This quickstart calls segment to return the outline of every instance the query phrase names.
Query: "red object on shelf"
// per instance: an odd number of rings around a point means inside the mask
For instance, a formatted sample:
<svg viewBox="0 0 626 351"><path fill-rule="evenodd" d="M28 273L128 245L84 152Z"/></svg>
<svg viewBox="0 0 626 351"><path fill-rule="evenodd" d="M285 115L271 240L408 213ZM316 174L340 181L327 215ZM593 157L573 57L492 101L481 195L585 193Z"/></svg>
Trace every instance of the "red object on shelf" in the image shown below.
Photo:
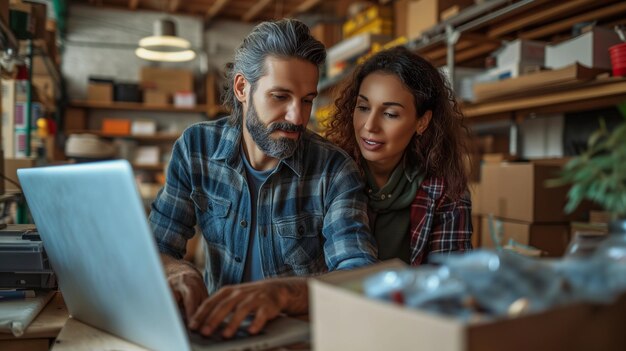
<svg viewBox="0 0 626 351"><path fill-rule="evenodd" d="M28 78L28 69L26 65L17 65L16 67L17 71L15 80L27 80Z"/></svg>
<svg viewBox="0 0 626 351"><path fill-rule="evenodd" d="M626 76L626 43L622 43L610 47L609 49L612 67L613 69L613 76Z"/></svg>

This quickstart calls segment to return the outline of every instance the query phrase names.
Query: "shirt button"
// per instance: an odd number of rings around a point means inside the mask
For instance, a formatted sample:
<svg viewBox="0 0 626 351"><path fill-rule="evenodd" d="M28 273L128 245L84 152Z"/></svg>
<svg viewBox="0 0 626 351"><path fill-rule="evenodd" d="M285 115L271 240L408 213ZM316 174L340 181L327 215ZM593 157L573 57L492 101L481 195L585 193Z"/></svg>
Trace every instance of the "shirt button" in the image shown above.
<svg viewBox="0 0 626 351"><path fill-rule="evenodd" d="M237 263L241 263L242 259L241 258L237 256L236 258L235 256L235 260Z"/></svg>
<svg viewBox="0 0 626 351"><path fill-rule="evenodd" d="M302 235L305 233L305 229L303 225L300 225L297 230L298 230L298 233Z"/></svg>
<svg viewBox="0 0 626 351"><path fill-rule="evenodd" d="M248 227L247 226L247 221L245 220L241 220L240 222L240 226L244 228Z"/></svg>
<svg viewBox="0 0 626 351"><path fill-rule="evenodd" d="M382 196L381 194L381 198L383 201L386 197L386 196L384 193Z"/></svg>

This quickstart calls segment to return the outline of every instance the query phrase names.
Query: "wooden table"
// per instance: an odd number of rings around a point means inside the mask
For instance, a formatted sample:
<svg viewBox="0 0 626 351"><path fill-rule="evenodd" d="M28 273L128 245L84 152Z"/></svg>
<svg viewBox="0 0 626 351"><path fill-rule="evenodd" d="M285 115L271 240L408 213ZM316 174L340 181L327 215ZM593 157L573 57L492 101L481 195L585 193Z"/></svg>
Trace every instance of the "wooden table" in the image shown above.
<svg viewBox="0 0 626 351"><path fill-rule="evenodd" d="M144 351L149 350L142 347L85 324L70 317L63 327L54 344L52 351L73 351L96 350L113 350L136 351Z"/></svg>
<svg viewBox="0 0 626 351"><path fill-rule="evenodd" d="M104 350L146 351L147 349L81 322L70 317L60 292L56 294L26 330L23 336L18 338L8 334L0 334L0 351L69 351ZM274 351L303 350L310 350L310 345L301 344L274 349Z"/></svg>
<svg viewBox="0 0 626 351"><path fill-rule="evenodd" d="M9 334L0 334L0 350L7 351L20 351L24 350L33 351L46 351L50 349L50 345L54 340L62 329L69 317L67 309L61 295L58 291L55 295L28 327L25 332L21 337L17 338Z"/></svg>

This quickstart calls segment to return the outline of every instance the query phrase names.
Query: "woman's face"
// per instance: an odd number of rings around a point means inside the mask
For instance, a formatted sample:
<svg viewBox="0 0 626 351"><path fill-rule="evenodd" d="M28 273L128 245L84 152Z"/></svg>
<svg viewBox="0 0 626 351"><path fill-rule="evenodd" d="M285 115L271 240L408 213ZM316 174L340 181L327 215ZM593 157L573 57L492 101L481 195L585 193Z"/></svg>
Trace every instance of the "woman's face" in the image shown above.
<svg viewBox="0 0 626 351"><path fill-rule="evenodd" d="M366 77L361 84L353 116L353 123L356 139L362 155L369 164L385 170L392 171L401 159L406 148L415 133L422 134L430 121L430 110L422 117L418 118L413 95L410 90L406 87L396 75L382 72L374 72Z"/></svg>

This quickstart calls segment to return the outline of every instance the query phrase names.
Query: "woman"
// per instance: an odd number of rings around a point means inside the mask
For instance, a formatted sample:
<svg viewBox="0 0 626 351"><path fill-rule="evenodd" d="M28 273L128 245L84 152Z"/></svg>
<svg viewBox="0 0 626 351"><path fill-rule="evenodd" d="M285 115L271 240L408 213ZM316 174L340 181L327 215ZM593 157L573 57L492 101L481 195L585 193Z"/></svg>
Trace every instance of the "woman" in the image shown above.
<svg viewBox="0 0 626 351"><path fill-rule="evenodd" d="M465 143L467 130L462 121L463 117L445 78L431 63L403 48L394 48L374 55L358 68L346 88L335 102L336 111L326 135L351 155L359 165L366 179L366 188L369 197L370 225L379 246L379 259L387 259L397 257L412 265L424 263L430 253L471 250L471 203L467 190L467 176L463 160L466 156Z"/></svg>

